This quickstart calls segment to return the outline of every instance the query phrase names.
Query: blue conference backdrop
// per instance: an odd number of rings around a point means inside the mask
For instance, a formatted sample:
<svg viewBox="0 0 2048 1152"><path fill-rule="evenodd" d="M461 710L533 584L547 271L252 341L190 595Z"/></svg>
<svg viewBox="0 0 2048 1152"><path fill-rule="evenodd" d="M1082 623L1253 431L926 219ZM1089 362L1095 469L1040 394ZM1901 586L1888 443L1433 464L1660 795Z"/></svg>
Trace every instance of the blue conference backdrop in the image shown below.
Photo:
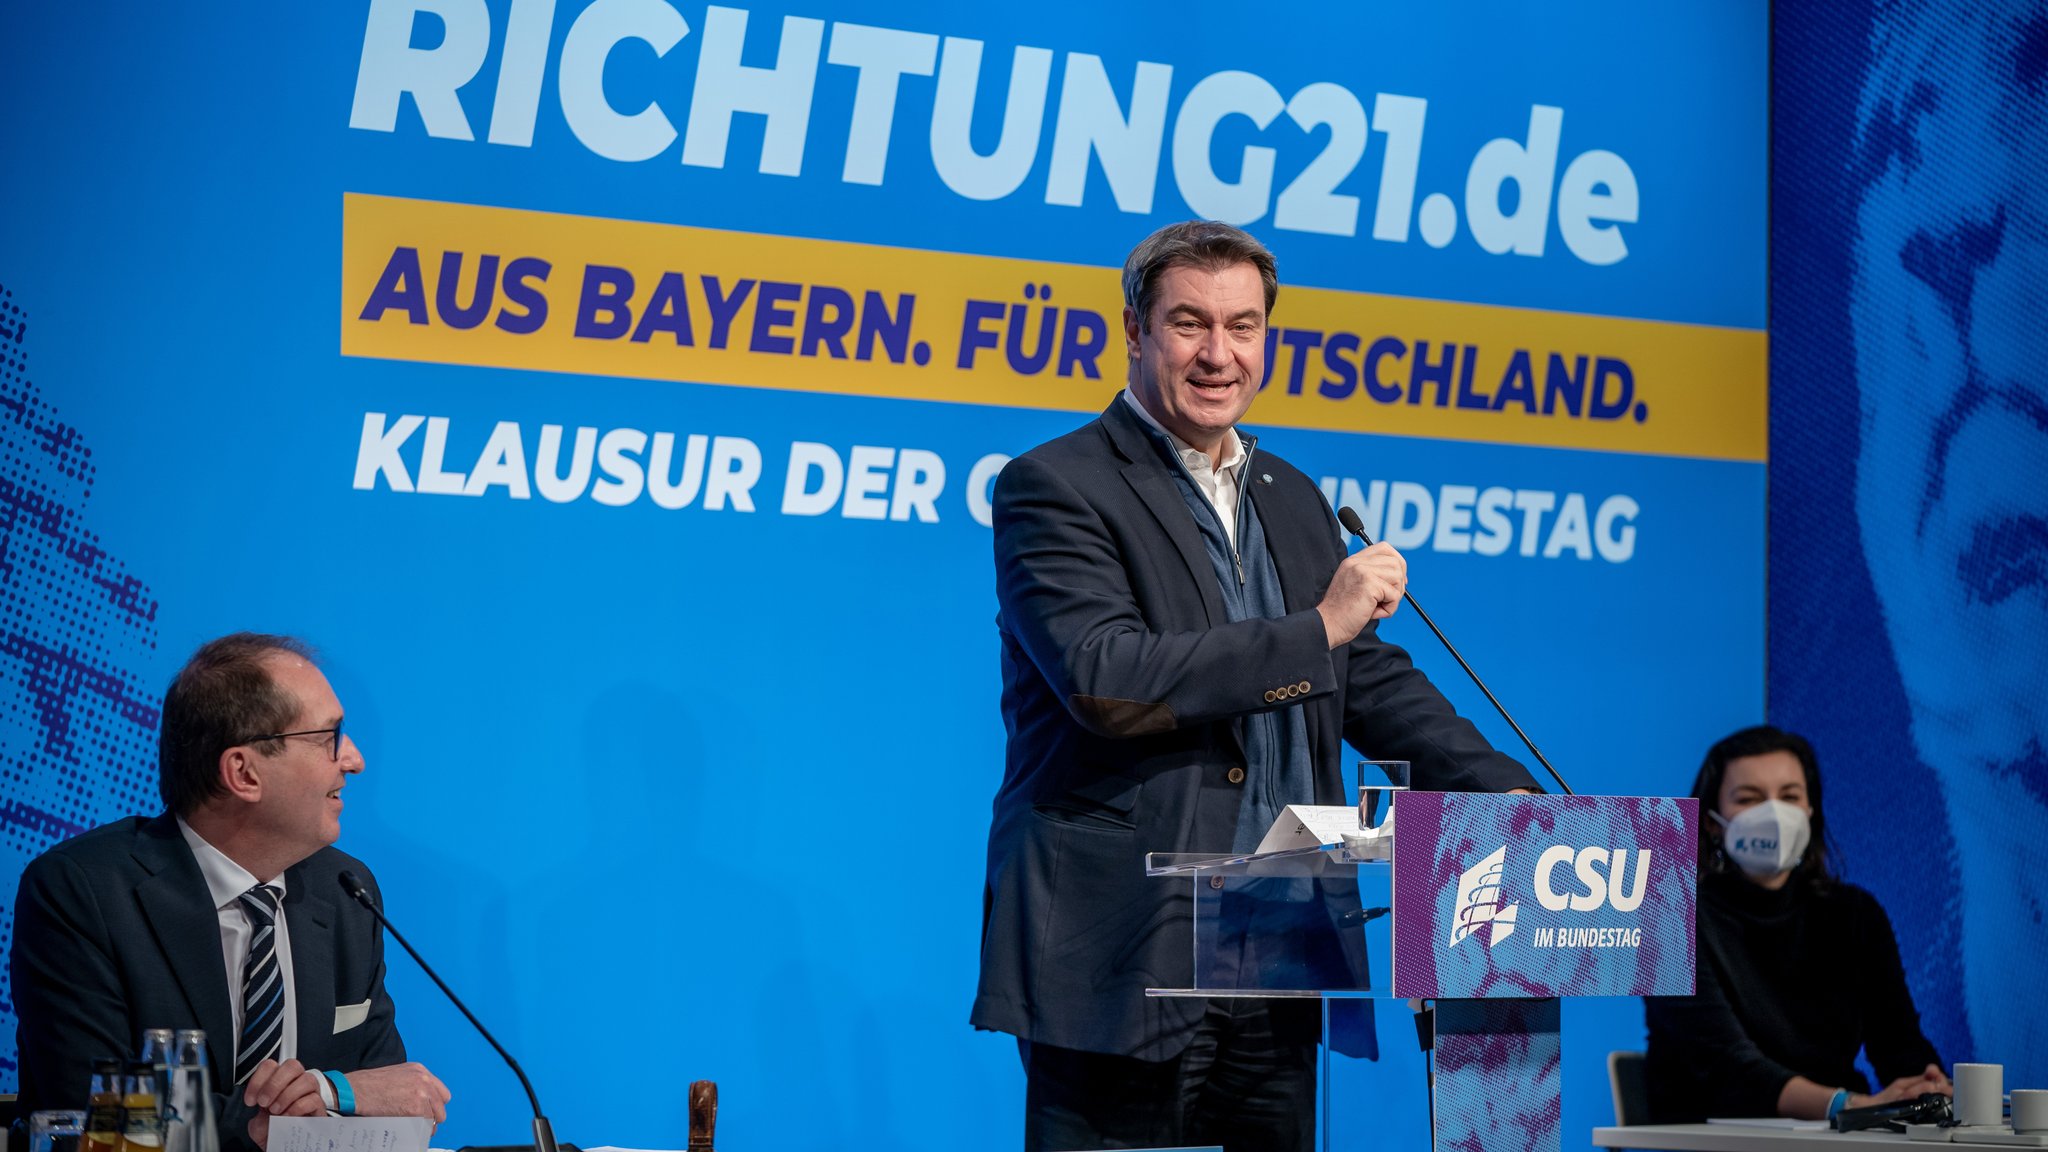
<svg viewBox="0 0 2048 1152"><path fill-rule="evenodd" d="M2048 73L2048 5L1933 2L1905 5L1781 6L1775 27L1771 428L1769 710L1775 722L1811 736L1827 776L1829 816L1851 879L1875 891L1892 916L1924 1025L1945 1059L2001 1062L2012 1087L2048 1083L2048 1020L2021 1005L2048 949L2039 880L2048 858L2048 458L2048 405L2041 368L2048 345L2040 308L2048 256L2043 82Z"/></svg>
<svg viewBox="0 0 2048 1152"><path fill-rule="evenodd" d="M0 493L5 877L61 837L155 805L154 726L167 678L201 640L242 627L296 633L319 646L369 766L347 789L342 846L376 868L392 914L524 1062L565 1139L641 1147L679 1146L683 1084L719 1080L727 1139L753 1148L998 1147L1017 1139L1023 1082L1012 1043L966 1026L977 965L985 827L1002 760L987 491L1006 459L1091 418L1123 381L1118 266L1150 229L1194 214L1242 223L1276 250L1284 282L1251 426L1409 556L1415 591L1581 791L1678 793L1710 740L1758 717L1764 705L1766 10L1763 4L1310 8L1280 20L1215 6L1164 14L1060 1L1029 10L906 3L714 5L646 0L373 0L257 9L132 8L114 22L65 5L13 6L0 20ZM490 1052L401 955L390 972L410 1050L454 1089L441 1146L519 1140L525 1101ZM1566 1006L1565 1131L1608 1121L1604 1052L1641 1043L1640 1006L1625 997ZM1422 1067L1406 1020L1382 1012L1382 1091L1394 1131L1425 1139ZM1520 749L1415 618L1384 626L1501 748ZM0 1019L0 1087L13 1079L11 1029Z"/></svg>

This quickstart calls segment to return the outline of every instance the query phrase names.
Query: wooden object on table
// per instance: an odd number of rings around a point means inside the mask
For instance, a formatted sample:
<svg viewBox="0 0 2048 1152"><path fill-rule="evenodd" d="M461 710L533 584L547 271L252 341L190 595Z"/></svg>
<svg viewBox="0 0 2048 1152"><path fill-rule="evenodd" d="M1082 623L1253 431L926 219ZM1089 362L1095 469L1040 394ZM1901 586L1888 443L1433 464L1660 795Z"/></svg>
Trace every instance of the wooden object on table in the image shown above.
<svg viewBox="0 0 2048 1152"><path fill-rule="evenodd" d="M713 1080L698 1080L691 1084L689 1094L689 1133L688 1152L713 1152L718 1103L717 1085Z"/></svg>

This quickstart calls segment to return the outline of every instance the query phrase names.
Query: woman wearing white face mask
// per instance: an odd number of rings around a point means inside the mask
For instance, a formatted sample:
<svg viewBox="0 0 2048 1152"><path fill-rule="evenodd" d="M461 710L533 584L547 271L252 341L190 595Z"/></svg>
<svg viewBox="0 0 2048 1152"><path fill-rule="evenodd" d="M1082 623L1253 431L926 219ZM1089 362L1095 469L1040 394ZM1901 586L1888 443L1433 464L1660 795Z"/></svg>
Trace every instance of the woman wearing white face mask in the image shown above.
<svg viewBox="0 0 2048 1152"><path fill-rule="evenodd" d="M1820 1120L1841 1110L1951 1090L1934 1047L1922 1034L1889 920L1870 893L1836 879L1829 870L1818 764L1807 740L1769 726L1737 731L1711 748L1692 787L1702 811L1696 996L1645 998L1649 1039L1646 1069L1653 1122L1682 1123L1717 1117L1780 1116ZM1876 1093L1855 1064L1860 1050L1886 1087Z"/></svg>

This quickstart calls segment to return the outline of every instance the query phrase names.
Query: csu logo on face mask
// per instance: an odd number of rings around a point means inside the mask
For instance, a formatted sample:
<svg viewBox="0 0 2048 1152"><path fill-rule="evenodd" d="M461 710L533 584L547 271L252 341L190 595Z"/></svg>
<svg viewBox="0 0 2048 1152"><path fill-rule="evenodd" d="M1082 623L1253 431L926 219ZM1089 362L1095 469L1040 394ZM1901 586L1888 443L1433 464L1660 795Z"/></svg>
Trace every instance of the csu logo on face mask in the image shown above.
<svg viewBox="0 0 2048 1152"><path fill-rule="evenodd" d="M1585 912L1598 910L1603 904L1620 912L1634 912L1641 904L1645 893L1651 857L1650 849L1636 849L1631 870L1628 849L1591 846L1575 849L1569 845L1555 845L1542 852L1535 869L1534 890L1539 903L1547 910ZM1579 885L1587 890L1581 893L1560 893L1555 887L1555 870L1570 862Z"/></svg>
<svg viewBox="0 0 2048 1152"><path fill-rule="evenodd" d="M1488 947L1496 946L1513 933L1520 905L1506 902L1502 893L1501 880L1505 862L1505 844L1461 874L1448 945L1454 946L1483 929Z"/></svg>
<svg viewBox="0 0 2048 1152"><path fill-rule="evenodd" d="M1779 840L1773 837L1758 836L1738 837L1730 838L1728 851L1737 853L1749 851L1774 854L1778 851Z"/></svg>

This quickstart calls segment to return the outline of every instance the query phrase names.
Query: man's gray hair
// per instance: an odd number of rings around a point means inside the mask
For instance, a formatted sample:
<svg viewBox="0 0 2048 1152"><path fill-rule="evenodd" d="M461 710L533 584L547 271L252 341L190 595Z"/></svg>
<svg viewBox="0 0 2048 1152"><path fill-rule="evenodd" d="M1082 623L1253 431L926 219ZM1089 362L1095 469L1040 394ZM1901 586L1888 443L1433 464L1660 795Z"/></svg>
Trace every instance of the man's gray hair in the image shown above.
<svg viewBox="0 0 2048 1152"><path fill-rule="evenodd" d="M1215 272L1246 262L1256 267L1263 285L1266 312L1269 316L1277 298L1278 286L1275 259L1265 246L1241 229L1220 222L1193 220L1168 225L1152 233L1131 252L1124 267L1122 282L1125 303L1139 319L1140 331L1150 331L1150 309L1155 297L1158 278L1168 267L1185 266Z"/></svg>

